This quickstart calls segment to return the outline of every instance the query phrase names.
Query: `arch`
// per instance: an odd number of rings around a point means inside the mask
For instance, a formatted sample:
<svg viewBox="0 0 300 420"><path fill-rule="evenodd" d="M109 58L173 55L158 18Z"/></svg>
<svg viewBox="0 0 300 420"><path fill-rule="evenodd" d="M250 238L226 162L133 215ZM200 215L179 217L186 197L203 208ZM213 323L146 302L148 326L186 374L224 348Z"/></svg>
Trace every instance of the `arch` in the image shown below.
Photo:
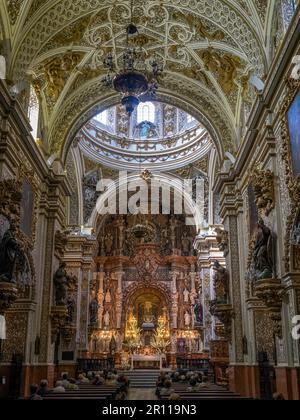
<svg viewBox="0 0 300 420"><path fill-rule="evenodd" d="M195 226L197 232L201 229L203 221L203 216L199 207L193 200L191 196L187 192L183 190L183 182L181 178L170 175L153 174L151 181L152 185L158 187L162 186L171 187L179 199L183 198L185 202L184 214L187 216L186 221L187 224ZM89 224L95 231L99 230L99 217L102 217L101 227L105 220L104 215L105 201L110 199L116 198L118 192L123 189L128 187L128 182L141 181L140 174L132 174L126 177L111 182L107 187L106 191L100 196L89 220Z"/></svg>
<svg viewBox="0 0 300 420"><path fill-rule="evenodd" d="M203 105L196 102L198 96L194 99L181 96L169 91L164 90L158 92L156 100L165 103L176 106L191 115L201 123L207 130L213 140L218 153L219 160L222 161L226 149L234 150L236 146L236 129L231 123L230 117L226 119L224 115L216 110L222 109L222 104L215 102L215 118L213 119L207 112L208 107L212 113L213 111L212 107L208 105L207 99L202 95ZM72 101L72 109L66 116L64 111L54 125L50 134L48 136L58 143L52 145L59 154L60 151L62 161L65 162L68 151L73 141L80 130L91 118L108 108L119 104L120 99L118 94L111 94L103 99L99 103L99 93L91 104L83 110L79 109L76 115L72 121L67 121L72 119L72 112L76 107ZM61 132L65 129L65 135ZM62 142L64 145L57 144ZM64 126L60 127L61 123Z"/></svg>

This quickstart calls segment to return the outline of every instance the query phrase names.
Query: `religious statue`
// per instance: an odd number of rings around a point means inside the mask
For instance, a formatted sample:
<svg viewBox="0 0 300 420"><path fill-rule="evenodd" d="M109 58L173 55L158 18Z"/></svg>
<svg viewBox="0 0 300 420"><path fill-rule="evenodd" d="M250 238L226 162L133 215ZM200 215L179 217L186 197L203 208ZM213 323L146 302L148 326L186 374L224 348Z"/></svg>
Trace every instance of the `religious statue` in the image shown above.
<svg viewBox="0 0 300 420"><path fill-rule="evenodd" d="M201 301L201 297L199 296L198 300L196 302L193 307L194 314L195 320L196 325L203 325L203 306Z"/></svg>
<svg viewBox="0 0 300 420"><path fill-rule="evenodd" d="M182 236L181 239L182 251L182 255L185 256L189 256L190 252L190 240L189 240L187 232L185 231Z"/></svg>
<svg viewBox="0 0 300 420"><path fill-rule="evenodd" d="M111 303L111 294L109 289L107 289L105 296L105 302L107 303Z"/></svg>
<svg viewBox="0 0 300 420"><path fill-rule="evenodd" d="M105 241L104 241L105 243L106 255L110 255L112 251L113 241L113 235L109 232L108 232L105 237Z"/></svg>
<svg viewBox="0 0 300 420"><path fill-rule="evenodd" d="M264 279L273 278L275 273L274 250L274 239L271 230L267 227L262 219L260 219L257 225L257 230L256 239L254 247L253 252L251 267L254 272L255 279Z"/></svg>
<svg viewBox="0 0 300 420"><path fill-rule="evenodd" d="M215 261L213 268L215 272L214 279L214 285L217 303L225 304L229 303L229 275L228 270L221 265L218 261Z"/></svg>
<svg viewBox="0 0 300 420"><path fill-rule="evenodd" d="M14 277L17 259L23 256L21 248L16 239L16 228L15 224L12 220L10 223L10 227L3 236L0 246L0 282L6 282L15 283L16 281Z"/></svg>
<svg viewBox="0 0 300 420"><path fill-rule="evenodd" d="M185 326L188 327L190 326L191 320L191 316L188 311L186 311L184 316Z"/></svg>
<svg viewBox="0 0 300 420"><path fill-rule="evenodd" d="M75 310L76 304L75 300L71 297L69 297L66 304L68 313L67 316L67 322L68 324L72 324L74 322Z"/></svg>
<svg viewBox="0 0 300 420"><path fill-rule="evenodd" d="M188 290L187 289L186 287L183 293L184 298L184 302L187 303L189 302L189 296L190 294Z"/></svg>
<svg viewBox="0 0 300 420"><path fill-rule="evenodd" d="M65 268L66 268L66 263L62 262L61 262L58 269L57 270L54 275L55 298L55 305L58 306L62 306L66 304L66 296L67 292L68 280L69 279Z"/></svg>
<svg viewBox="0 0 300 420"><path fill-rule="evenodd" d="M89 306L90 324L95 324L97 323L98 313L98 309L99 307L97 299L94 297L91 301Z"/></svg>
<svg viewBox="0 0 300 420"><path fill-rule="evenodd" d="M109 327L110 321L110 316L108 311L106 311L104 315L104 323L105 327Z"/></svg>

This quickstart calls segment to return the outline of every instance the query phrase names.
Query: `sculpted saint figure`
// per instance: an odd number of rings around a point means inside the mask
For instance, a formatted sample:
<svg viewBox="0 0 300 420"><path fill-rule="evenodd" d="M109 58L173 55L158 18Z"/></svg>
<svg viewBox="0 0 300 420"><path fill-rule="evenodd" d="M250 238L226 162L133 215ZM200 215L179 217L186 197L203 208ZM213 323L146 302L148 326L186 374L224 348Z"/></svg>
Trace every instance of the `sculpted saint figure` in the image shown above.
<svg viewBox="0 0 300 420"><path fill-rule="evenodd" d="M109 327L110 321L110 316L108 311L106 311L106 313L104 315L104 325L107 327Z"/></svg>
<svg viewBox="0 0 300 420"><path fill-rule="evenodd" d="M105 244L106 254L109 255L110 255L112 251L113 241L113 237L111 233L109 231L105 237Z"/></svg>
<svg viewBox="0 0 300 420"><path fill-rule="evenodd" d="M187 310L184 316L185 326L188 327L190 326L191 320L191 316Z"/></svg>
<svg viewBox="0 0 300 420"><path fill-rule="evenodd" d="M66 304L66 299L68 280L68 276L65 267L66 267L66 263L62 262L57 270L54 275L55 298L55 302L56 306L62 306Z"/></svg>
<svg viewBox="0 0 300 420"><path fill-rule="evenodd" d="M190 294L188 290L187 289L186 287L183 293L184 298L184 302L187 303L189 302L189 296Z"/></svg>
<svg viewBox="0 0 300 420"><path fill-rule="evenodd" d="M67 306L68 315L67 316L67 323L72 324L74 322L75 310L76 304L75 300L71 297L69 297L66 304Z"/></svg>
<svg viewBox="0 0 300 420"><path fill-rule="evenodd" d="M181 239L182 251L182 255L185 256L189 256L190 252L190 241L187 235L187 232L184 232Z"/></svg>
<svg viewBox="0 0 300 420"><path fill-rule="evenodd" d="M90 318L90 324L94 324L97 323L98 315L98 309L99 307L97 299L94 297L91 301L89 306Z"/></svg>
<svg viewBox="0 0 300 420"><path fill-rule="evenodd" d="M257 226L258 230L257 231L256 240L253 252L252 263L252 267L255 272L256 279L264 279L273 278L275 269L274 256L274 239L270 229L267 227L262 219L260 219Z"/></svg>
<svg viewBox="0 0 300 420"><path fill-rule="evenodd" d="M107 289L105 296L105 302L107 303L111 303L111 294L109 289Z"/></svg>
<svg viewBox="0 0 300 420"><path fill-rule="evenodd" d="M15 224L12 220L10 223L10 227L3 236L0 246L0 282L8 282L15 283L16 281L14 277L15 268L18 257L21 257L22 255L20 247L16 239L16 228Z"/></svg>
<svg viewBox="0 0 300 420"><path fill-rule="evenodd" d="M229 303L229 275L228 270L221 265L217 260L214 264L213 268L215 272L214 279L214 285L216 297L217 302L225 304Z"/></svg>

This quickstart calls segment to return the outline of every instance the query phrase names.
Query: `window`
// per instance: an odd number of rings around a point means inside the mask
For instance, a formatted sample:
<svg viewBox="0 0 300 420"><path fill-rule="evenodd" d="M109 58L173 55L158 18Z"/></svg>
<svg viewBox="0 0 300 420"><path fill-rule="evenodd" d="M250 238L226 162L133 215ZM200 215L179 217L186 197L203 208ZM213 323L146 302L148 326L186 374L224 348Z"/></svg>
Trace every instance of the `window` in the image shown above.
<svg viewBox="0 0 300 420"><path fill-rule="evenodd" d="M190 123L194 121L195 120L194 117L190 116L192 115L187 114L187 123Z"/></svg>
<svg viewBox="0 0 300 420"><path fill-rule="evenodd" d="M148 121L154 123L155 123L155 106L150 102L146 102L144 103L140 103L137 109L137 122L138 124L144 121Z"/></svg>
<svg viewBox="0 0 300 420"><path fill-rule="evenodd" d="M99 114L95 117L96 120L104 125L107 125L108 121L108 114L107 110L105 110Z"/></svg>
<svg viewBox="0 0 300 420"><path fill-rule="evenodd" d="M38 98L33 87L31 85L30 90L29 102L28 111L28 116L30 124L32 128L32 135L35 140L37 139L38 135L39 115L39 109L40 111Z"/></svg>

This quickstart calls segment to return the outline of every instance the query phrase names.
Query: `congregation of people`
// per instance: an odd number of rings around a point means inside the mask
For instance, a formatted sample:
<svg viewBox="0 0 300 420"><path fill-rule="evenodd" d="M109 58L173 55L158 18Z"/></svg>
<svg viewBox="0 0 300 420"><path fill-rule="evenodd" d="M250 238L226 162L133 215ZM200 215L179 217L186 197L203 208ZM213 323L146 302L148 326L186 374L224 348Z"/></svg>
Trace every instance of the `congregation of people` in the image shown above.
<svg viewBox="0 0 300 420"><path fill-rule="evenodd" d="M40 384L32 384L30 387L30 400L41 400L50 393L64 393L68 391L78 391L81 385L91 385L98 386L105 385L118 386L118 390L115 399L121 400L126 398L129 381L127 377L122 374L118 374L116 370L111 371L100 371L84 373L84 372L78 374L77 380L69 377L67 373L62 374L61 379L57 380L53 389L49 388L47 379L41 380Z"/></svg>
<svg viewBox="0 0 300 420"><path fill-rule="evenodd" d="M164 397L168 396L170 400L175 400L180 399L180 395L176 391L172 385L176 383L180 383L187 386L183 387L185 388L187 392L194 392L198 391L202 389L209 388L209 382L207 376L200 372L193 371L185 372L176 371L172 373L161 372L156 383L156 395L159 397Z"/></svg>

